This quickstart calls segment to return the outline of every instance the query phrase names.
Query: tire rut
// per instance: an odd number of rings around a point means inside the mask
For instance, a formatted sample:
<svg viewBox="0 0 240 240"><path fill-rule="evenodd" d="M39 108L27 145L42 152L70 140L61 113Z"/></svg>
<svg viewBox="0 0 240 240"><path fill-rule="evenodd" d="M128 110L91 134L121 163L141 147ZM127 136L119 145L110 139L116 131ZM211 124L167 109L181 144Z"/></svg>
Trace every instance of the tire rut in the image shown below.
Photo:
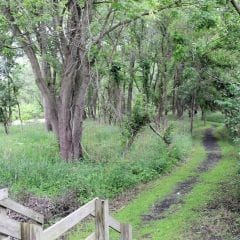
<svg viewBox="0 0 240 240"><path fill-rule="evenodd" d="M168 216L168 210L172 209L175 205L176 208L179 204L185 203L183 199L185 195L191 192L194 187L199 181L200 177L202 173L206 172L215 166L222 157L220 148L215 137L213 133L213 129L210 128L206 130L204 135L203 142L204 147L207 153L207 157L205 161L203 161L199 167L198 167L194 176L189 178L184 181L179 183L176 187L174 191L161 201L154 204L151 210L151 212L142 216L143 221L145 222L162 219Z"/></svg>

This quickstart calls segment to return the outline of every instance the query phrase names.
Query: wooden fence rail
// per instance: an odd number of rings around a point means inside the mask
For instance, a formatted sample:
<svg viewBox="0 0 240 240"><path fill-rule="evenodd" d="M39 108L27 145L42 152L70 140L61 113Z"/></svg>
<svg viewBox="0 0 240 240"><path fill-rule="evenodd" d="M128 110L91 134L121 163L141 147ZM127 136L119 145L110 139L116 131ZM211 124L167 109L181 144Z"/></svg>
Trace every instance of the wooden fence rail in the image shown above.
<svg viewBox="0 0 240 240"><path fill-rule="evenodd" d="M8 198L8 189L0 189L0 240L9 240L11 237L22 240L53 240L58 238L70 230L84 219L90 215L95 217L95 232L86 238L86 240L109 240L109 228L113 229L120 234L121 240L132 240L132 229L131 225L121 223L109 215L109 211L108 200L100 200L98 197L89 202L58 222L46 229L43 230L44 216ZM12 219L7 216L7 208L29 218L30 219L35 222L34 224L30 223L20 223Z"/></svg>

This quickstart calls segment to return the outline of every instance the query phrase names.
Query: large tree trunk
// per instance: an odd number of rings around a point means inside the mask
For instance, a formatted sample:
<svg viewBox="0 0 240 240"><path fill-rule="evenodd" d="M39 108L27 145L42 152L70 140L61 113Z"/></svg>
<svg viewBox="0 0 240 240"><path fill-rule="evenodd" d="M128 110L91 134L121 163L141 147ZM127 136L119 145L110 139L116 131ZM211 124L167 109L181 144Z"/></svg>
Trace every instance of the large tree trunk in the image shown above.
<svg viewBox="0 0 240 240"><path fill-rule="evenodd" d="M184 65L180 63L180 64L177 65L176 68L174 79L173 97L172 100L172 109L173 115L176 115L176 111L177 113L177 117L180 118L183 116L183 112L184 112L182 101L179 97L178 92L179 87L181 86L182 80L181 81Z"/></svg>
<svg viewBox="0 0 240 240"><path fill-rule="evenodd" d="M99 84L100 84L99 80L98 71L96 71L96 73L94 77L94 81L93 94L91 104L91 114L93 119L96 120L97 116L97 106L99 95Z"/></svg>
<svg viewBox="0 0 240 240"><path fill-rule="evenodd" d="M58 140L60 148L60 154L63 160L73 160L82 158L83 154L81 144L83 117L84 113L85 97L90 79L90 61L88 58L89 54L89 38L91 37L89 33L93 6L93 0L85 0L83 5L77 0L66 1L63 10L61 5L55 0L52 9L53 15L51 21L51 25L53 29L48 28L44 22L39 21L30 33L16 21L15 6L10 4L10 0L6 2L6 6L2 10L5 16L8 20L14 37L18 40L29 60L35 77L36 83L41 93L44 100L44 107L47 125L48 130L52 129ZM98 39L93 40L95 45L99 42L106 31L106 24L104 24ZM55 77L53 73L58 70L58 77L61 80L58 86L53 86ZM50 53L55 61L59 61L57 65L46 56ZM49 40L55 43L53 51L49 44ZM65 31L67 27L72 31ZM56 65L60 66L61 69L57 69ZM68 13L62 16L62 12ZM55 34L48 34L49 31Z"/></svg>
<svg viewBox="0 0 240 240"><path fill-rule="evenodd" d="M132 55L130 61L130 69L129 67L130 75L130 81L128 87L127 105L127 114L130 115L131 115L132 110L132 106L133 90L133 84L135 76L134 68L135 66L135 58L133 54Z"/></svg>
<svg viewBox="0 0 240 240"><path fill-rule="evenodd" d="M127 104L127 114L130 115L131 115L132 109L132 105L133 89L133 79L131 76L130 82L128 88Z"/></svg>
<svg viewBox="0 0 240 240"><path fill-rule="evenodd" d="M8 126L7 123L4 123L4 128L6 136L7 135L9 134Z"/></svg>
<svg viewBox="0 0 240 240"><path fill-rule="evenodd" d="M163 93L160 97L159 101L158 110L156 118L156 122L158 125L162 124L160 125L165 126L166 122L166 118L167 120L165 112L166 110L166 96L165 94L167 93Z"/></svg>
<svg viewBox="0 0 240 240"><path fill-rule="evenodd" d="M121 104L121 117L125 115L126 113L126 78L124 75L124 81L122 89Z"/></svg>
<svg viewBox="0 0 240 240"><path fill-rule="evenodd" d="M190 125L190 131L192 135L193 133L193 125L194 121L195 109L195 93L193 93L191 100L191 111L189 112L191 112L190 116L191 120Z"/></svg>
<svg viewBox="0 0 240 240"><path fill-rule="evenodd" d="M164 70L161 75L161 79L159 85L159 95L158 106L156 119L156 123L158 124L162 123L163 125L165 122L166 117L164 115L166 109L167 95L167 78L166 74L167 72L166 63L164 66Z"/></svg>
<svg viewBox="0 0 240 240"><path fill-rule="evenodd" d="M178 119L182 118L183 116L184 111L184 107L181 100L178 98L176 103L177 111L177 115Z"/></svg>
<svg viewBox="0 0 240 240"><path fill-rule="evenodd" d="M122 100L123 100L122 96L122 92L120 86L116 86L115 90L114 93L115 91L114 98L115 98L114 101L115 112L116 122L119 122L122 118Z"/></svg>
<svg viewBox="0 0 240 240"><path fill-rule="evenodd" d="M80 52L80 60L78 65L69 72L69 68L71 67L74 62L73 56L69 56L67 62L65 69L66 69L62 83L60 95L59 106L59 112L58 116L59 122L59 133L60 153L62 158L67 160L78 159L83 158L83 153L81 144L83 119L85 103L85 98L87 91L88 85L90 81L90 64L86 56L85 52Z"/></svg>
<svg viewBox="0 0 240 240"><path fill-rule="evenodd" d="M97 111L99 96L100 81L98 71L96 68L94 75L93 73L92 76L91 83L88 88L87 100L86 105L87 105L88 117L93 119L96 120L97 118Z"/></svg>
<svg viewBox="0 0 240 240"><path fill-rule="evenodd" d="M164 97L162 94L159 100L158 110L157 117L157 121L159 124L161 120L164 115L165 107L165 102Z"/></svg>
<svg viewBox="0 0 240 240"><path fill-rule="evenodd" d="M89 5L83 11L82 21L79 30L81 33L76 34L76 39L74 40L79 42L79 47L73 44L69 46L64 46L64 53L63 74L59 96L58 98L52 90L52 88L46 78L48 70L44 67L41 69L38 59L31 46L26 46L25 40L22 42L25 51L30 61L36 81L44 100L44 104L48 123L59 141L60 153L61 158L67 160L80 159L83 155L81 144L83 115L84 111L85 97L87 90L88 84L90 81L90 65L85 48L89 21L92 1L88 0ZM71 9L72 13L72 20L71 24L76 24L77 19L76 12L77 5L72 5ZM20 31L16 25L13 25L13 32L17 35L21 35Z"/></svg>
<svg viewBox="0 0 240 240"><path fill-rule="evenodd" d="M181 68L182 70L181 64L178 64L176 67L174 78L174 82L172 97L172 112L174 116L176 115L177 103L178 93L178 89L180 85L181 79L181 71L182 73Z"/></svg>
<svg viewBox="0 0 240 240"><path fill-rule="evenodd" d="M45 124L47 131L53 131L52 122L51 124L50 110L50 106L48 105L46 100L44 98L43 100L44 116L45 120Z"/></svg>

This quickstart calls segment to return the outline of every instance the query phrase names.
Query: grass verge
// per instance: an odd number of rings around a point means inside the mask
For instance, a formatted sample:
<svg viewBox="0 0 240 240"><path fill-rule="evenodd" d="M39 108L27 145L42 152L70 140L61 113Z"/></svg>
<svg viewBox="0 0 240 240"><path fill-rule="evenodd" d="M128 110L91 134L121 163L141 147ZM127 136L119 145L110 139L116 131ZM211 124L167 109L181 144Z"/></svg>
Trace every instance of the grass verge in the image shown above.
<svg viewBox="0 0 240 240"><path fill-rule="evenodd" d="M151 239L155 240L159 239L166 240L174 239L179 240L187 239L207 239L212 236L202 235L198 238L197 238L196 233L191 232L203 217L205 208L221 194L221 186L223 183L231 181L236 178L237 170L236 166L238 160L238 156L236 152L236 147L222 138L221 125L217 131L217 137L221 136L219 143L221 147L223 156L219 163L212 169L202 174L199 181L190 193L185 196L183 203L170 210L170 214L163 219L144 223L142 220L142 216L150 211L153 204L162 200L173 190L178 183L185 180L194 174L194 171L205 158L206 154L199 137L204 128L200 125L197 131L195 145L191 156L187 162L181 166L176 168L172 173L161 178L153 183L150 189L147 190L138 195L137 198L125 207L115 214L115 218L122 222L127 222L133 224L134 234L134 239ZM70 240L83 239L94 230L94 226L90 224L91 225L81 227L74 233L70 236ZM119 239L119 236L112 234L111 239ZM218 236L224 235L225 236L223 232L218 232ZM228 237L222 239L234 239L227 235ZM239 222L233 226L238 226ZM213 226L216 222L212 222Z"/></svg>
<svg viewBox="0 0 240 240"><path fill-rule="evenodd" d="M142 182L147 182L158 177L162 174L168 172L175 165L184 158L191 143L191 139L187 134L181 133L176 134L173 140L173 144L168 148L165 145L150 129L144 129L137 137L131 149L125 155L122 143L120 128L113 126L109 126L95 122L87 121L84 125L84 134L83 139L85 155L85 160L69 164L59 159L57 144L53 135L45 131L43 125L34 125L19 127L12 127L10 136L1 135L0 140L0 187L9 187L12 194L24 192L29 192L36 196L52 198L63 195L72 191L82 204L97 196L104 198L112 198L118 194Z"/></svg>
<svg viewBox="0 0 240 240"><path fill-rule="evenodd" d="M134 200L123 209L114 215L119 221L124 222L131 223L133 227L134 231L134 239L144 239L141 237L145 234L144 230L148 229L148 227L142 226L142 215L148 211L155 202L160 200L172 192L176 185L194 174L194 171L205 158L206 154L201 144L198 139L196 139L194 145L191 155L184 163L174 169L171 173L164 176L153 182L152 181L151 188L139 194L135 200ZM86 225L81 226L70 236L70 240L84 239L90 234L94 231L94 225L90 225L86 226ZM119 239L119 236L115 234L112 234L111 239ZM153 227L152 232L157 232ZM202 134L198 137L201 139ZM155 239L161 239L159 238L152 238Z"/></svg>
<svg viewBox="0 0 240 240"><path fill-rule="evenodd" d="M142 215L147 213L153 204L166 196L174 187L179 180L186 179L192 172L194 168L198 165L200 161L204 159L204 153L202 147L198 145L195 148L192 161L185 165L174 173L158 181L152 189L143 193L134 201L123 210L116 214L116 216L119 220L132 223L134 228L134 239L152 239L156 240L158 239L167 240L174 239L178 240L183 239L195 239L193 238L186 238L185 233L193 226L195 221L201 217L202 212L198 210L204 207L215 198L218 193L220 186L219 184L229 180L235 178L236 174L237 155L234 146L224 141L220 141L223 157L222 159L215 168L201 175L200 181L185 198L183 204L171 214L167 217L161 220L144 223L141 221Z"/></svg>

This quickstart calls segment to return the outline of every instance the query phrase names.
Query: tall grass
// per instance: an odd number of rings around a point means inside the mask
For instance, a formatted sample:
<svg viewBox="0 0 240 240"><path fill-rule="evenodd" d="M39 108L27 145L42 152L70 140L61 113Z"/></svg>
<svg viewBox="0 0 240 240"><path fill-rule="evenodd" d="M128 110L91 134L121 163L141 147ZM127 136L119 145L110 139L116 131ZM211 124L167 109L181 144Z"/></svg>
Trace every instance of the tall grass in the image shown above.
<svg viewBox="0 0 240 240"><path fill-rule="evenodd" d="M122 142L120 129L115 126L108 126L95 122L88 121L84 125L84 132L83 141L85 156L85 160L73 163L66 163L59 158L57 143L53 135L46 132L42 124L19 127L13 127L9 136L4 135L2 129L0 133L0 186L9 187L13 193L18 193L24 191L30 192L39 196L46 196L51 197L63 194L67 191L75 191L80 201L83 203L96 196L107 198L113 197L125 190L141 182L146 182L158 177L161 174L169 170L179 161L184 159L191 144L191 141L189 136L178 131L174 136L173 143L169 148L165 146L161 139L150 130L146 128L137 136L136 140L130 150L126 154Z"/></svg>

